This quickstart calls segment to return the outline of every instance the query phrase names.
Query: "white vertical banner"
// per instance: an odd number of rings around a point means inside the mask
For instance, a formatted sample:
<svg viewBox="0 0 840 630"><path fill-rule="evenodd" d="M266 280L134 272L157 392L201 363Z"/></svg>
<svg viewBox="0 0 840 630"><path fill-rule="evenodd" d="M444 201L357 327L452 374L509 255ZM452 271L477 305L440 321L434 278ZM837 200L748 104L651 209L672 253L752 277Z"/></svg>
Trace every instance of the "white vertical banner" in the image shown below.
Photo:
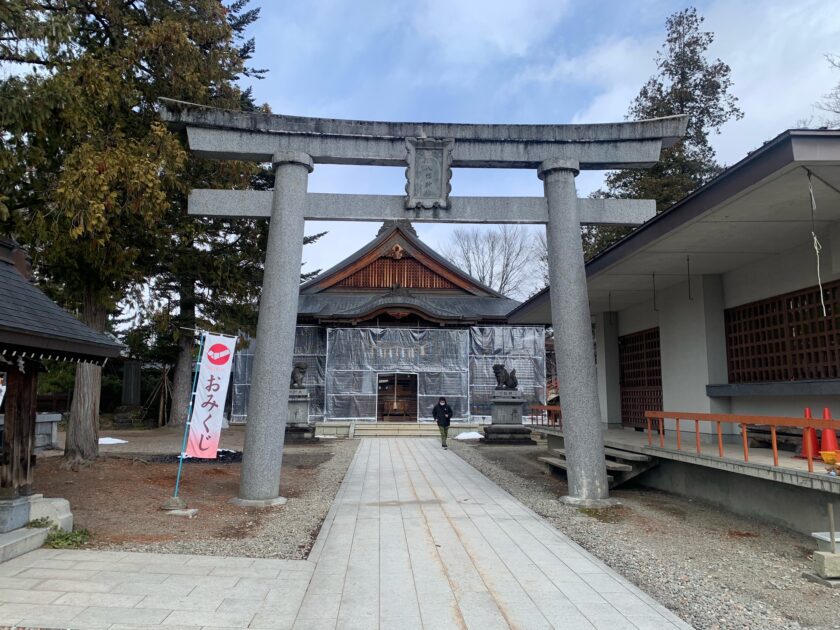
<svg viewBox="0 0 840 630"><path fill-rule="evenodd" d="M189 457L215 459L217 455L223 418L224 407L227 395L236 341L236 337L208 333L204 333L203 352L200 362L189 427L189 433L186 452Z"/></svg>

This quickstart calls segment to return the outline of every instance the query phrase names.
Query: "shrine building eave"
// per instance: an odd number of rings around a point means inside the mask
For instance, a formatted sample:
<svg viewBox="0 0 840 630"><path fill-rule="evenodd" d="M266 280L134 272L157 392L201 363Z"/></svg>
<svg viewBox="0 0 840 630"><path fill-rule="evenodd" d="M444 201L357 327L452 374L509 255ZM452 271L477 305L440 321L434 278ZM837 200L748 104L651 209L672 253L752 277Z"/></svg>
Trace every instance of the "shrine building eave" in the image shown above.
<svg viewBox="0 0 840 630"><path fill-rule="evenodd" d="M0 239L0 295L4 296L0 303L0 365L5 361L54 359L68 361L80 361L102 364L109 358L120 356L124 346L106 335L90 328L53 302L24 275L24 269L28 269L28 262L17 244L7 239Z"/></svg>
<svg viewBox="0 0 840 630"><path fill-rule="evenodd" d="M396 294L390 292L378 295L360 295L329 293L300 295L298 314L299 320L310 320L322 323L337 323L342 322L354 325L359 322L373 319L384 314L398 319L412 315L440 324L465 325L506 322L506 314L519 305L518 301L505 298L488 298L467 296L439 297L426 295Z"/></svg>

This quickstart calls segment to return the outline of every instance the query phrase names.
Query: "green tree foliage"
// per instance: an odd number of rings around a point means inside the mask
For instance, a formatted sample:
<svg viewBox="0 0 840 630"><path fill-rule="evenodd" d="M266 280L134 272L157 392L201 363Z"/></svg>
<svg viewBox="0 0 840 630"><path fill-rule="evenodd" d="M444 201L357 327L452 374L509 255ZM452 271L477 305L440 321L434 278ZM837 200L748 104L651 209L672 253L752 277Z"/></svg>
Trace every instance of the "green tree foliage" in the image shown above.
<svg viewBox="0 0 840 630"><path fill-rule="evenodd" d="M704 19L693 7L673 13L666 21L666 39L656 57L657 73L646 82L630 107L627 119L638 120L682 114L688 114L687 136L671 147L663 150L660 161L651 169L643 170L631 169L612 172L606 177L606 191L599 191L594 195L618 198L655 199L659 213L709 181L723 170L709 141L710 133L718 133L726 121L743 118L743 113L737 105L737 98L731 94L730 67L719 59L707 60L707 52L714 39L714 33L700 30ZM584 232L585 253L588 259L630 231L626 228L590 228Z"/></svg>
<svg viewBox="0 0 840 630"><path fill-rule="evenodd" d="M65 305L77 310L87 324L104 331L107 316L132 288L143 286L151 276L155 285L173 277L175 285L194 279L207 259L189 255L225 242L227 249L218 251L207 275L208 292L222 283L218 280L244 256L254 254L257 229L252 223L245 232L228 223L187 219L183 216L188 189L201 184L207 187L247 187L257 167L238 163L199 162L188 157L183 137L158 123L158 97L165 96L231 108L250 107L250 95L237 88L236 79L261 73L245 66L255 44L242 38L242 31L257 18L257 10L246 10L247 0L239 0L226 6L216 0L107 0L100 3L80 0L7 0L0 9L0 62L18 63L19 72L0 82L0 189L4 195L0 209L6 230L13 232L31 249L41 279ZM100 370L91 366L79 366L65 456L72 461L86 461L96 456ZM242 290L240 277L224 285ZM227 253L236 262L225 268ZM181 271L187 266L196 271L192 274ZM241 237L229 237L228 229Z"/></svg>

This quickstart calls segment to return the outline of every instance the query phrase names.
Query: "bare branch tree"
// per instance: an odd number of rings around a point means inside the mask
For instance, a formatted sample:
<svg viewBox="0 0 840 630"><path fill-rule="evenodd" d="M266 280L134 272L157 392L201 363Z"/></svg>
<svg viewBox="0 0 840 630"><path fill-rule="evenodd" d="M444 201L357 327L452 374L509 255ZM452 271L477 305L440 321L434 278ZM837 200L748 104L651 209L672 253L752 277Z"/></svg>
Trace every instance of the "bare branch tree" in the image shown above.
<svg viewBox="0 0 840 630"><path fill-rule="evenodd" d="M513 297L524 297L533 286L532 274L535 263L535 249L534 240L528 231L517 225L498 225L491 229L473 228L457 228L453 233L451 243L446 252L448 258L464 271L484 284L503 294Z"/></svg>
<svg viewBox="0 0 840 630"><path fill-rule="evenodd" d="M825 123L831 127L840 127L840 81L829 93L828 92L816 106L835 117L826 118ZM830 65L836 70L840 70L840 56L836 55L827 55L826 57Z"/></svg>

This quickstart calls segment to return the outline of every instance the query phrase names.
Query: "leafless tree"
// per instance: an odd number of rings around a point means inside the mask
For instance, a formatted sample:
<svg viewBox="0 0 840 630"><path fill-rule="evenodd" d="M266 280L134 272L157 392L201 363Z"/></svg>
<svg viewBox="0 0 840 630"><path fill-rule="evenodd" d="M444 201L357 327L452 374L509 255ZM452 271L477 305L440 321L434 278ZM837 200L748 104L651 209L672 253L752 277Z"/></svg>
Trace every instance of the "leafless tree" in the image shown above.
<svg viewBox="0 0 840 630"><path fill-rule="evenodd" d="M537 287L539 289L549 285L548 250L547 238L545 229L541 229L537 231L535 246L535 262L536 270L539 275L541 286Z"/></svg>
<svg viewBox="0 0 840 630"><path fill-rule="evenodd" d="M478 228L458 228L453 232L451 244L446 250L447 257L457 266L484 284L505 295L512 297L525 297L535 283L533 279L537 248L532 234L521 226L515 225L498 225L490 229Z"/></svg>
<svg viewBox="0 0 840 630"><path fill-rule="evenodd" d="M828 127L840 127L840 81L828 94L816 105L821 109L830 115L825 121ZM840 56L836 55L827 55L827 60L834 69L840 70Z"/></svg>

